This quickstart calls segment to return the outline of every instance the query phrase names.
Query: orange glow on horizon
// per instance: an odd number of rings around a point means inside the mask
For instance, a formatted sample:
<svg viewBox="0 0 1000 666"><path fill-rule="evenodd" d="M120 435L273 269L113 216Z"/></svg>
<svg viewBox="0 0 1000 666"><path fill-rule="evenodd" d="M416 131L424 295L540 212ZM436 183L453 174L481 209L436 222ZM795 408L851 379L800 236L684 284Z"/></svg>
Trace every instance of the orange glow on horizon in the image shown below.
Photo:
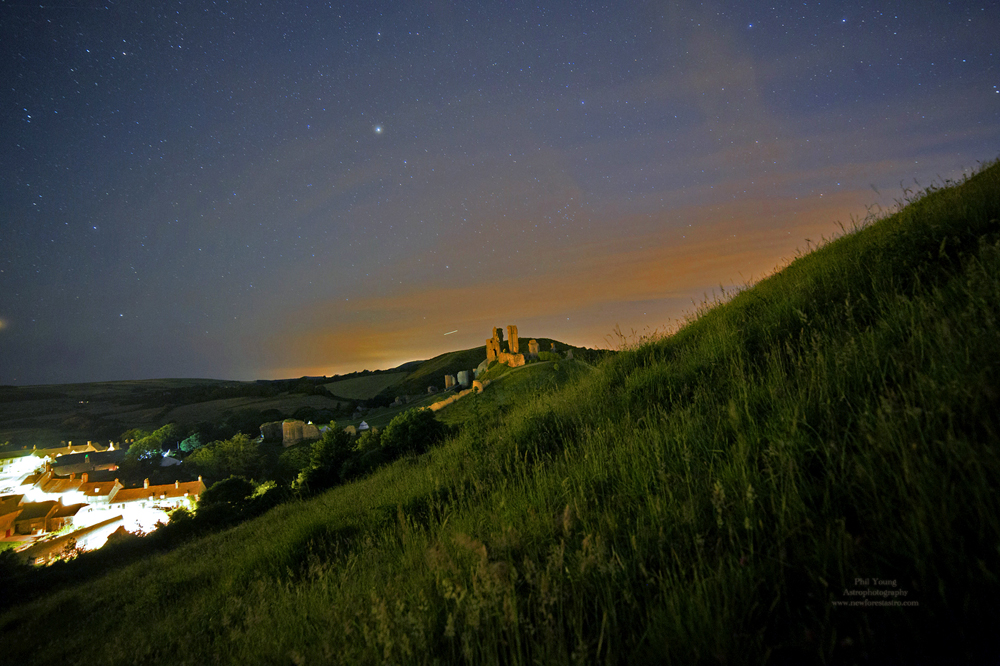
<svg viewBox="0 0 1000 666"><path fill-rule="evenodd" d="M813 248L820 239L841 233L836 219L845 219L870 199L870 192L846 192L806 201L791 199L736 201L721 205L694 207L669 213L671 220L681 219L692 226L674 224L639 238L584 242L562 248L555 260L531 276L519 272L498 283L457 282L435 287L404 287L386 296L317 305L298 329L272 336L261 349L270 366L268 374L276 377L319 376L395 367L408 361L432 358L438 354L483 345L492 327L518 323L523 336L553 337L578 346L609 347L609 337L620 322L624 330L634 329L616 313L637 304L648 304L657 319L650 322L651 330L672 328L708 294L722 285L742 285L765 277L784 265L810 240ZM445 339L441 332L459 330Z"/></svg>

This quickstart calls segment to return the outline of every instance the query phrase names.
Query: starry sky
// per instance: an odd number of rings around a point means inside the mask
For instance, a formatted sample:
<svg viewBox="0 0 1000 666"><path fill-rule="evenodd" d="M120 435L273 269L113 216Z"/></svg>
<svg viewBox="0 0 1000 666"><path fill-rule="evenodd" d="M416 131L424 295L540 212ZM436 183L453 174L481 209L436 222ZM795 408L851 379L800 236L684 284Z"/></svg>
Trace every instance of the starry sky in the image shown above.
<svg viewBox="0 0 1000 666"><path fill-rule="evenodd" d="M628 336L669 329L707 295L760 278L817 241L905 197L904 189L953 180L1000 155L1000 4L993 2L735 2L443 1L330 3L289 0L262 3L63 0L54 5L0 0L0 383L21 385L167 377L283 378L381 368L483 343L493 326L518 325L522 337L550 337L581 346L614 347L616 327Z"/></svg>

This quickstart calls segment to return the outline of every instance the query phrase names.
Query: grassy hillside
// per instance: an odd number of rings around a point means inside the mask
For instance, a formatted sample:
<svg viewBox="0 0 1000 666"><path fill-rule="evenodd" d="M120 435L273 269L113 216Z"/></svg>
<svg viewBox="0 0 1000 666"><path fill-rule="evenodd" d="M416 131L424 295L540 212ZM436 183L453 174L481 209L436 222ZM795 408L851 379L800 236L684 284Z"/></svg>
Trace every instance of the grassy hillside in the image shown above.
<svg viewBox="0 0 1000 666"><path fill-rule="evenodd" d="M184 433L196 428L211 437L227 437L238 430L255 435L261 422L294 416L322 421L331 420L338 409L348 410L350 404L333 399L325 394L313 395L315 385L323 382L321 378L313 381L295 380L280 380L261 382L246 382L193 379L164 379L21 387L0 387L0 443L9 440L14 448L46 447L56 445L62 440L85 441L92 438L104 442L117 438L126 430L137 427L152 430L171 422L177 423Z"/></svg>
<svg viewBox="0 0 1000 666"><path fill-rule="evenodd" d="M444 376L448 374L455 375L462 370L474 370L486 357L485 345L479 347L442 354L420 364L400 382L389 385L382 393L387 396L412 395L425 393L428 386L433 385L440 389L444 389ZM549 350L551 344L555 343L556 347L564 353L570 347L578 352L582 351L584 356L595 357L603 355L603 351L585 350L548 338L536 338L542 350ZM528 342L531 338L520 336L520 353L528 354Z"/></svg>
<svg viewBox="0 0 1000 666"><path fill-rule="evenodd" d="M414 370L402 381L392 386L387 390L395 395L413 395L426 393L427 387L432 385L444 389L444 375L449 374L455 375L462 370L474 370L486 357L485 345L479 347L442 354L423 363Z"/></svg>
<svg viewBox="0 0 1000 666"><path fill-rule="evenodd" d="M558 391L562 386L594 370L591 366L582 361L563 361L558 363L546 362L535 363L512 369L489 384L480 396L469 395L440 410L436 418L443 422L457 427L470 423L478 423L487 418L498 420L513 410L525 407L531 402L546 394Z"/></svg>
<svg viewBox="0 0 1000 666"><path fill-rule="evenodd" d="M382 373L356 377L325 384L324 387L334 395L352 400L367 400L373 398L390 386L397 384L411 373L405 372Z"/></svg>
<svg viewBox="0 0 1000 666"><path fill-rule="evenodd" d="M17 445L29 448L33 445L43 447L56 445L62 440L110 439L130 427L159 426L158 419L169 405L162 401L153 403L146 397L190 389L213 391L241 383L206 379L158 379L41 386L0 387L0 442L8 440Z"/></svg>
<svg viewBox="0 0 1000 666"><path fill-rule="evenodd" d="M957 186L931 192L905 209L794 261L788 268L701 315L675 335L618 354L556 391L526 389L518 407L477 412L457 436L419 458L408 458L309 501L281 505L261 518L103 575L89 575L86 555L56 573L87 578L15 605L0 616L5 656L11 663L471 663L778 663L996 660L1000 556L1000 389L1000 164ZM87 618L63 625L53 641L50 619Z"/></svg>

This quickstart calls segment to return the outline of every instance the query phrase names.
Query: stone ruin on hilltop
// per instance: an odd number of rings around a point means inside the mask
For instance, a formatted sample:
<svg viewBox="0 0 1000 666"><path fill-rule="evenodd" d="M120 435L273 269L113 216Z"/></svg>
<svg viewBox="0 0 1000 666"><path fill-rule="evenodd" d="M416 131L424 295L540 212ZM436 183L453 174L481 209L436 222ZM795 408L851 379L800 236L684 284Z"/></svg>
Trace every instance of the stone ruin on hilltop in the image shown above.
<svg viewBox="0 0 1000 666"><path fill-rule="evenodd" d="M513 368L524 366L528 360L538 360L540 351L538 341L533 339L529 341L527 358L519 349L520 344L517 325L507 325L507 332L508 339L505 345L503 329L499 328L492 328L492 337L486 341L486 359L473 371L459 371L457 375L446 374L444 378L446 391L462 387L468 390L470 386L479 390L483 390L483 385L475 380L495 361ZM433 393L437 391L436 387L430 385L427 389L428 393ZM552 343L552 351L555 352L555 343Z"/></svg>
<svg viewBox="0 0 1000 666"><path fill-rule="evenodd" d="M503 349L504 336L502 328L493 328L493 338L486 340L487 364L497 361L511 367L517 367L525 365L525 355L519 352L519 343L517 325L507 325L508 341L507 351ZM533 346L537 349L537 342L532 340ZM533 349L531 344L529 344L529 350Z"/></svg>

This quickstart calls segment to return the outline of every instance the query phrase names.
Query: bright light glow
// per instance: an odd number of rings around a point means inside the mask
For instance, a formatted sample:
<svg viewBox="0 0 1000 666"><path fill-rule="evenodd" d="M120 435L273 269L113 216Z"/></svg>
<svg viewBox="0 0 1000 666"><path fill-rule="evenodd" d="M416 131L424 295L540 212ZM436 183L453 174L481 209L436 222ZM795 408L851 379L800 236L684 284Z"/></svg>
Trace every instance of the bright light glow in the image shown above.
<svg viewBox="0 0 1000 666"><path fill-rule="evenodd" d="M99 523L115 516L122 516L122 523L116 524L115 529L121 524L128 532L152 532L156 527L158 522L169 523L169 517L166 511L153 507L143 507L141 502L129 502L123 506L116 504L109 505L103 504L92 504L80 511L74 519L74 527L79 528L85 527Z"/></svg>
<svg viewBox="0 0 1000 666"><path fill-rule="evenodd" d="M0 495L11 494L25 494L28 487L22 487L21 483L24 478L42 466L42 460L32 455L6 461L0 470Z"/></svg>
<svg viewBox="0 0 1000 666"><path fill-rule="evenodd" d="M108 536L122 525L121 521L116 521L106 526L96 530L77 539L77 547L83 550L94 550L100 548L106 543Z"/></svg>
<svg viewBox="0 0 1000 666"><path fill-rule="evenodd" d="M41 469L43 461L32 455L6 461L0 467L0 495L15 494L23 495L23 502L61 501L63 505L86 504L73 518L73 529L86 528L120 516L121 520L80 538L78 546L87 550L99 548L106 542L108 535L120 527L130 532L148 533L156 529L157 524L169 522L168 511L178 504L193 509L193 502L186 499L169 499L157 501L154 507L147 502L133 502L109 505L97 498L87 498L81 490L62 493L47 493L35 486L21 485L27 476Z"/></svg>
<svg viewBox="0 0 1000 666"><path fill-rule="evenodd" d="M58 495L64 505L70 505L83 503L85 504L89 502L83 492L76 490L78 491L73 491L62 493Z"/></svg>

